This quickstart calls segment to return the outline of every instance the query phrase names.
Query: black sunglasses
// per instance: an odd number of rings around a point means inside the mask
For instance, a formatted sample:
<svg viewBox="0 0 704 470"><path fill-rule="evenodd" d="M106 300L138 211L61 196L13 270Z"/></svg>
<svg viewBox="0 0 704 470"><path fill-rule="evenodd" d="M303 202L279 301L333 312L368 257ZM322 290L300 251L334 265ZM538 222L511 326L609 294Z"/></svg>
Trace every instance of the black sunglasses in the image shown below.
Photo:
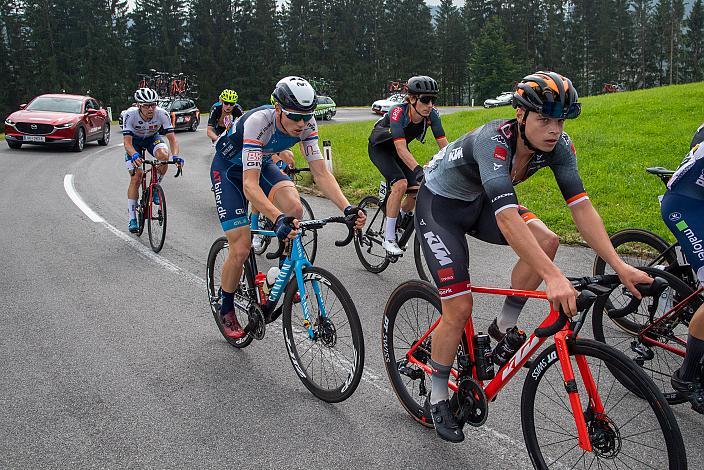
<svg viewBox="0 0 704 470"><path fill-rule="evenodd" d="M233 102L222 101L223 105L235 106L234 105L236 104Z"/></svg>
<svg viewBox="0 0 704 470"><path fill-rule="evenodd" d="M425 96L420 96L418 99L421 103L426 104L428 104L432 102L433 104L436 102L437 98L436 96L430 95L423 95Z"/></svg>

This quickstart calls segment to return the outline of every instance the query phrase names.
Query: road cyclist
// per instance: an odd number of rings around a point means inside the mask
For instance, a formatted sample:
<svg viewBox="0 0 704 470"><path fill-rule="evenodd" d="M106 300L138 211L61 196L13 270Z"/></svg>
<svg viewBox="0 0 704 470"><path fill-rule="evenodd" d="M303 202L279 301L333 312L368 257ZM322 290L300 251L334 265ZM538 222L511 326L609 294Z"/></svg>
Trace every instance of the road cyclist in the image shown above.
<svg viewBox="0 0 704 470"><path fill-rule="evenodd" d="M242 108L238 103L238 95L234 90L228 89L223 89L219 96L219 101L213 104L210 111L206 133L213 144L217 141L218 137L225 131L229 124L245 113Z"/></svg>

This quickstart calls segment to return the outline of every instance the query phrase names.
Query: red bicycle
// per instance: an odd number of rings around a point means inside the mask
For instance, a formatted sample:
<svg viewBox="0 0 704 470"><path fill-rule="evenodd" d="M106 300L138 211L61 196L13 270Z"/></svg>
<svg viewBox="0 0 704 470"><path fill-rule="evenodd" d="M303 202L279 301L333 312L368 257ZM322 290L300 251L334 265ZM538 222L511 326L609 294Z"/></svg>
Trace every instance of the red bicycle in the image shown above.
<svg viewBox="0 0 704 470"><path fill-rule="evenodd" d="M529 369L523 387L521 403L521 417L524 440L534 467L624 468L685 469L687 465L684 445L678 425L668 404L660 391L644 372L622 353L600 342L578 338L588 310L596 299L611 292L604 284L615 282L612 275L572 279L575 289L581 292L577 300L579 314L571 321L562 313L552 309L536 330L495 374L493 366L487 368L487 357L491 357L491 351L477 343L472 317L467 322L448 383L452 393L451 403L456 417L463 424L482 426L487 419L489 404L524 365ZM412 280L400 285L392 294L385 308L382 329L382 351L388 376L394 390L405 409L416 421L428 427L433 426L429 409L430 387L427 381L432 372L429 362L431 355L431 334L440 322L441 304L437 289L425 281ZM545 292L472 286L472 293L519 296L547 300ZM539 348L551 335L555 342L538 353ZM644 294L651 294L651 287L639 286ZM664 281L656 279L655 289ZM536 352L538 357L528 362Z"/></svg>
<svg viewBox="0 0 704 470"><path fill-rule="evenodd" d="M140 193L136 210L138 224L139 228L137 234L139 237L143 232L146 220L148 227L149 240L152 250L157 253L162 250L165 238L167 219L167 207L166 200L163 189L159 183L157 166L162 165L176 164L178 168L175 177L179 177L182 173L182 166L172 161L162 161L156 160L142 160L142 169L143 173L140 186ZM147 186L147 175L150 181Z"/></svg>

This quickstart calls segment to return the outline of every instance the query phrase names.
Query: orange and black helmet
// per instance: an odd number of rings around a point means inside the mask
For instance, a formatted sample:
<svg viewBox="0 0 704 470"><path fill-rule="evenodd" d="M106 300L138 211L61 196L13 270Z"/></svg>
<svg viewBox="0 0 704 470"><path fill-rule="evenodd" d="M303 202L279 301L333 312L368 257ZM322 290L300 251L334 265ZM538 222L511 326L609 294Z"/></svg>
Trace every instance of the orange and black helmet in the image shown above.
<svg viewBox="0 0 704 470"><path fill-rule="evenodd" d="M578 95L571 81L567 78L557 73L540 71L525 77L516 87L513 97L513 106L536 112L546 117L560 119L575 119L581 114L581 105L578 101Z"/></svg>

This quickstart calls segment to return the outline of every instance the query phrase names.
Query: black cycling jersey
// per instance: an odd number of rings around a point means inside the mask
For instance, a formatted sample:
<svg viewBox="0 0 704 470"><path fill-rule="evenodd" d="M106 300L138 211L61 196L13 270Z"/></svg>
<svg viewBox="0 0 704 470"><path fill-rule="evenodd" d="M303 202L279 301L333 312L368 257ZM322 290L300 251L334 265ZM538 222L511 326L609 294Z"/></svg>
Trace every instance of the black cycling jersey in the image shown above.
<svg viewBox="0 0 704 470"><path fill-rule="evenodd" d="M211 108L209 117L208 121L208 125L214 128L215 133L219 135L226 130L226 126L224 125L220 126L219 122L222 115L222 107L223 107L221 102L216 102ZM244 114L244 112L242 108L239 104L235 104L233 108L232 115L232 120L236 119Z"/></svg>
<svg viewBox="0 0 704 470"><path fill-rule="evenodd" d="M445 135L437 109L433 108L429 116L418 123L413 123L410 117L410 104L406 102L392 107L389 112L376 122L368 141L373 145L378 145L392 143L398 140L404 140L408 143L417 138L422 144L425 140L425 135L428 127L430 127L437 141L445 136Z"/></svg>

